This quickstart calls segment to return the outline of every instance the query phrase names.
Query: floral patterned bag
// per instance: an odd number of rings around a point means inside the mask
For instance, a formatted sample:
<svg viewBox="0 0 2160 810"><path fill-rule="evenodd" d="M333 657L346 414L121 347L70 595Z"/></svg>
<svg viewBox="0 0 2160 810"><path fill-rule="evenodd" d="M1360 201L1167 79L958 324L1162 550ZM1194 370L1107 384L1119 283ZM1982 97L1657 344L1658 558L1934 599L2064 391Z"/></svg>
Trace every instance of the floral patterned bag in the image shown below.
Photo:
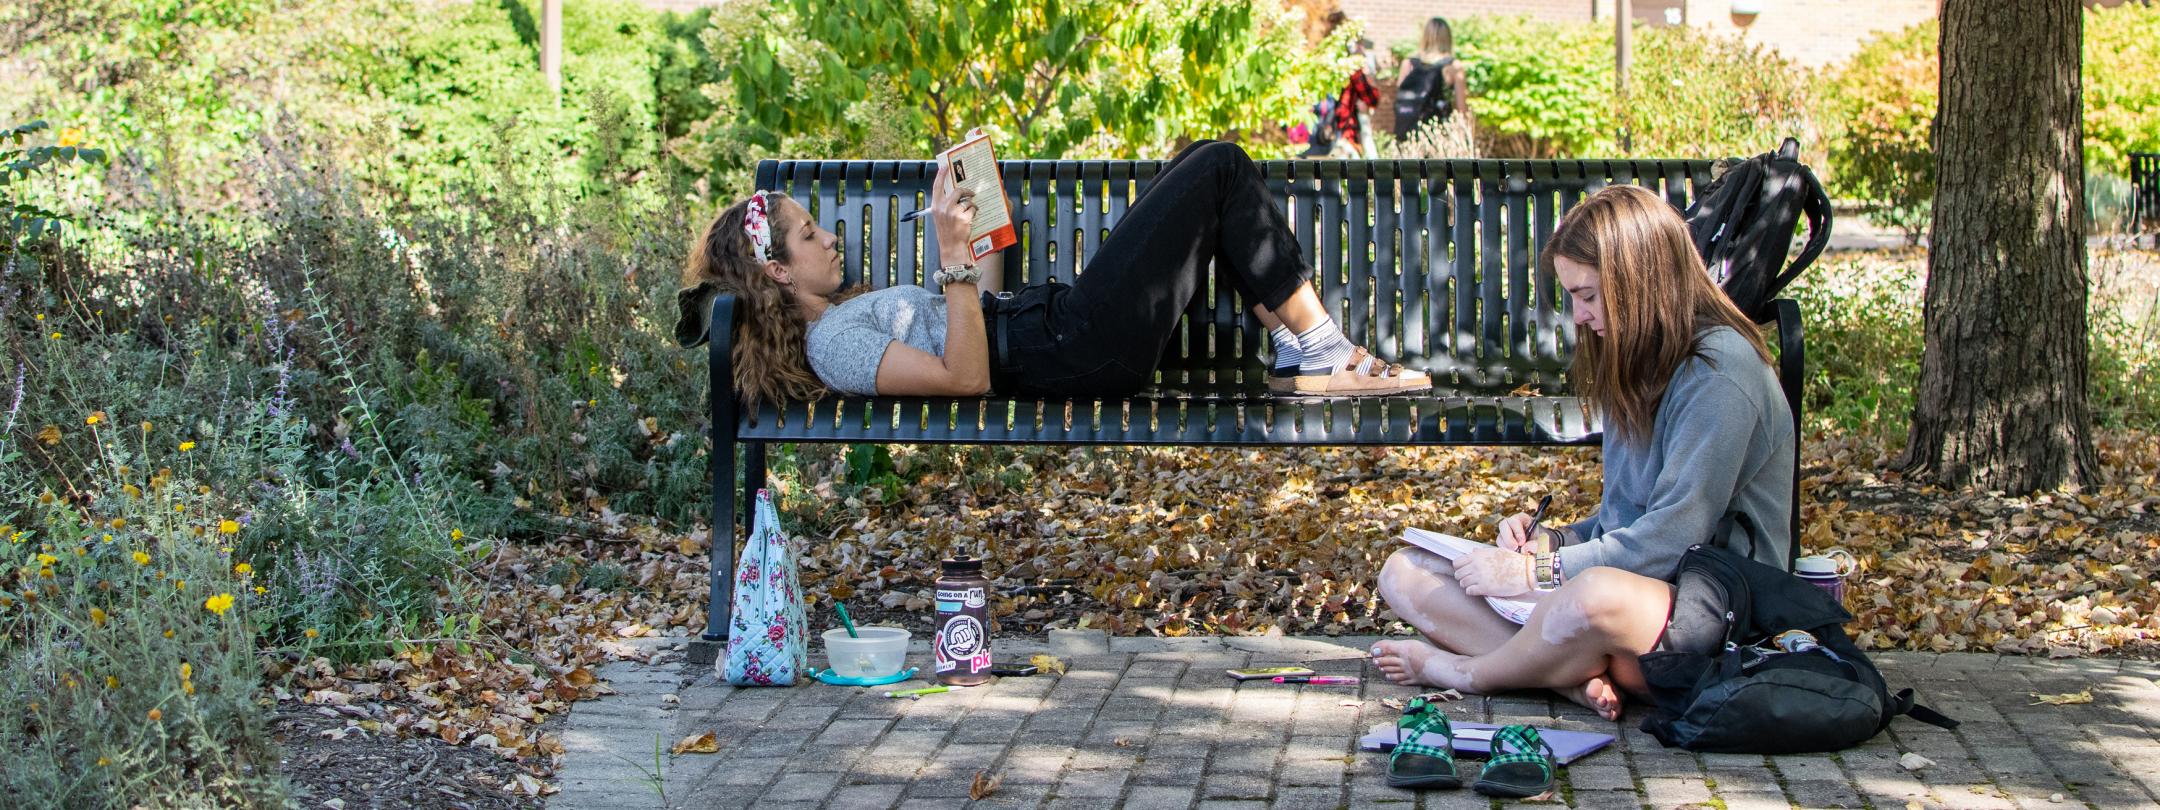
<svg viewBox="0 0 2160 810"><path fill-rule="evenodd" d="M757 494L751 533L735 570L730 635L719 673L726 682L740 686L792 685L807 666L805 607L794 557L779 522L769 491L761 489Z"/></svg>

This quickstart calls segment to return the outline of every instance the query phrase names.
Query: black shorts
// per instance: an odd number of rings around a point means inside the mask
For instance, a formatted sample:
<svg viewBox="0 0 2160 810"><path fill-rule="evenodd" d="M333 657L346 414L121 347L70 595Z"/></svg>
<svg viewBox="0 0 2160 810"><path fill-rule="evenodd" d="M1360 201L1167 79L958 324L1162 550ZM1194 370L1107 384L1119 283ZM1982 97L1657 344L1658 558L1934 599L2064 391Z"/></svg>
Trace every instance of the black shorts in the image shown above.
<svg viewBox="0 0 2160 810"><path fill-rule="evenodd" d="M1663 652L1683 652L1710 655L1722 649L1729 629L1729 619L1724 607L1727 601L1708 579L1696 581L1684 573L1682 583L1670 585L1672 592L1671 607L1664 630L1652 650Z"/></svg>

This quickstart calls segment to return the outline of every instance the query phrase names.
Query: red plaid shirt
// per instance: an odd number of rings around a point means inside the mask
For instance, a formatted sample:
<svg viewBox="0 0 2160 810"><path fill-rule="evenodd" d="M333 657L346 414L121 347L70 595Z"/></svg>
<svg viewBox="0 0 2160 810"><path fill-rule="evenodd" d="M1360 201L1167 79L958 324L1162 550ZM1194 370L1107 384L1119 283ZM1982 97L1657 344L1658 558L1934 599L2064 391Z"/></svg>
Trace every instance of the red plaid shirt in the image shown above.
<svg viewBox="0 0 2160 810"><path fill-rule="evenodd" d="M1357 143L1360 135L1358 113L1376 107L1378 102L1377 91L1362 68L1354 73L1338 98L1334 114L1335 128L1343 140L1350 143Z"/></svg>

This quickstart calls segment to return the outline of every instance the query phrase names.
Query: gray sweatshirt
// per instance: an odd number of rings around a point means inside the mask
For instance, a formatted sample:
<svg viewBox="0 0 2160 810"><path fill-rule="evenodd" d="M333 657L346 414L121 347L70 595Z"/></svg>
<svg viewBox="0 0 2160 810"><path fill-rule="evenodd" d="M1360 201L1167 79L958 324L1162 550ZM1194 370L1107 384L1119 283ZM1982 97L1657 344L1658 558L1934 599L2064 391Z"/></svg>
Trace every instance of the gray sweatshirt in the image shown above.
<svg viewBox="0 0 2160 810"><path fill-rule="evenodd" d="M947 325L946 302L943 294L918 285L904 284L869 292L828 308L820 319L808 325L806 357L814 371L828 387L844 393L864 396L875 395L875 381L882 359L890 345L898 341L936 356L943 356Z"/></svg>
<svg viewBox="0 0 2160 810"><path fill-rule="evenodd" d="M1654 578L1670 580L1685 549L1708 538L1729 509L1749 514L1762 532L1752 557L1783 570L1791 541L1790 514L1796 445L1790 411L1774 372L1758 358L1748 340L1727 326L1701 332L1698 354L1678 368L1656 412L1652 434L1642 443L1626 442L1609 425L1602 440L1604 490L1599 508L1591 517L1570 527L1583 541L1559 549L1562 573L1571 576L1595 566L1611 566ZM1747 554L1747 538L1735 527L1731 536L1721 540L1728 548Z"/></svg>

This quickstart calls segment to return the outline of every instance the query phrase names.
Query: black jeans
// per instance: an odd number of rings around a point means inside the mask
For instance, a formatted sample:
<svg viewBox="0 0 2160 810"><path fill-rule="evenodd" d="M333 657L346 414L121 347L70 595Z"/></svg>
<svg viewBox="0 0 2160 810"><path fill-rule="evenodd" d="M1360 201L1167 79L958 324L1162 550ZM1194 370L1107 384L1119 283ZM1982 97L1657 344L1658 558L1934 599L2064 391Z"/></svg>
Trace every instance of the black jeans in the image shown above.
<svg viewBox="0 0 2160 810"><path fill-rule="evenodd" d="M1072 284L1033 284L1006 298L984 297L994 388L1005 394L1122 396L1146 387L1187 306L1204 287L1206 270L1212 261L1247 303L1277 309L1312 275L1282 211L1276 207L1255 164L1239 146L1225 142L1199 141L1184 149L1131 206Z"/></svg>

